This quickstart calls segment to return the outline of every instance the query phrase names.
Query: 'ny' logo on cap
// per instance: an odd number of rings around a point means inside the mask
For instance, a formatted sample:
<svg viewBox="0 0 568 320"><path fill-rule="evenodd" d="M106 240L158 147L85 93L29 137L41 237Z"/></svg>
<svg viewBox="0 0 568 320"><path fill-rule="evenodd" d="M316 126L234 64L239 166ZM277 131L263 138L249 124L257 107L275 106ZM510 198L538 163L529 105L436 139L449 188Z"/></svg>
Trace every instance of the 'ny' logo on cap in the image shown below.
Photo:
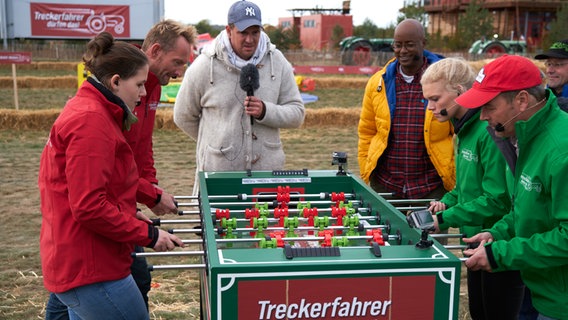
<svg viewBox="0 0 568 320"><path fill-rule="evenodd" d="M255 11L253 7L248 7L246 8L245 9L245 15L250 16L256 16Z"/></svg>

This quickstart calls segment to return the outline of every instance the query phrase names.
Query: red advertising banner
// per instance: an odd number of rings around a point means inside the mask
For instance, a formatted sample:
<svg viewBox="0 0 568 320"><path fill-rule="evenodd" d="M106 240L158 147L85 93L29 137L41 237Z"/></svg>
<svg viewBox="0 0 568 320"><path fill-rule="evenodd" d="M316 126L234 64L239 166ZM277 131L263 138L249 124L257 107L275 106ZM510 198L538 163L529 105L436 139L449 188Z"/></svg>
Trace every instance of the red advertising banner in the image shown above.
<svg viewBox="0 0 568 320"><path fill-rule="evenodd" d="M365 319L369 320L390 319L426 319L433 320L436 276L427 275L423 276L375 277L342 279L313 279L240 281L238 287L238 319L261 319L265 320L276 319Z"/></svg>
<svg viewBox="0 0 568 320"><path fill-rule="evenodd" d="M377 72L382 67L372 66L342 66L293 66L295 74L364 74L371 75Z"/></svg>
<svg viewBox="0 0 568 320"><path fill-rule="evenodd" d="M40 3L30 2L31 28L31 36L65 37L90 38L103 31L107 31L117 38L130 38L130 13L129 6L109 5L92 5L70 4Z"/></svg>
<svg viewBox="0 0 568 320"><path fill-rule="evenodd" d="M31 52L0 52L0 64L30 64L31 62Z"/></svg>

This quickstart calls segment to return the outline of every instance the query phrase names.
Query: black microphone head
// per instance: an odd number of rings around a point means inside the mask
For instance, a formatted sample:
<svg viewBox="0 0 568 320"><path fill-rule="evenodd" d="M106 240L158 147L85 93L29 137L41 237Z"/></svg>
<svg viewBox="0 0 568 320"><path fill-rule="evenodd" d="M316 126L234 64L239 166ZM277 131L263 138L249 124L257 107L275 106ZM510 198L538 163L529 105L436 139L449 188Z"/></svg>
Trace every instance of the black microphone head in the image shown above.
<svg viewBox="0 0 568 320"><path fill-rule="evenodd" d="M505 126L503 124L499 123L494 127L496 128L494 128L496 132L503 132L505 130Z"/></svg>
<svg viewBox="0 0 568 320"><path fill-rule="evenodd" d="M445 109L440 110L440 114L443 116L447 116L448 114L447 109L443 108Z"/></svg>
<svg viewBox="0 0 568 320"><path fill-rule="evenodd" d="M254 64L250 64L245 65L241 70L240 79L239 83L241 88L248 93L259 88L260 84L259 83L259 73L257 68Z"/></svg>

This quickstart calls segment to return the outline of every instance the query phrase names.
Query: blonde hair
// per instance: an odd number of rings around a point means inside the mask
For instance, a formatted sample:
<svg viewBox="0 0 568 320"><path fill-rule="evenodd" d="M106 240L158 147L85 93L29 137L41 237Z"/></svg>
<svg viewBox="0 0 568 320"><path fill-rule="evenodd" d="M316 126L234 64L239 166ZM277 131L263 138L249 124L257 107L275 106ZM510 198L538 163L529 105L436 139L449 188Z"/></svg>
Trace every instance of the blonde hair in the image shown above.
<svg viewBox="0 0 568 320"><path fill-rule="evenodd" d="M421 85L437 82L444 82L448 91L455 91L459 93L471 88L476 77L476 74L472 67L464 59L456 58L445 58L434 63L426 69L421 78Z"/></svg>

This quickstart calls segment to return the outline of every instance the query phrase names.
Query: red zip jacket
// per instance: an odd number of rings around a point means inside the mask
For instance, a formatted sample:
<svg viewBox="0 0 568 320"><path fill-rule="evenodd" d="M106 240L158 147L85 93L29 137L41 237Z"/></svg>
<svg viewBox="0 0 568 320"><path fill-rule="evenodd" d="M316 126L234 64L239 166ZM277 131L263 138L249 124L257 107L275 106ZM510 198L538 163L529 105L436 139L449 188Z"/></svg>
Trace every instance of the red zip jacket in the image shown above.
<svg viewBox="0 0 568 320"><path fill-rule="evenodd" d="M136 218L136 205L135 196L138 184L138 176L132 152L121 131L124 112L119 105L109 102L102 93L86 80L75 95L67 104L53 126L41 157L38 182L41 200L42 224L40 236L40 251L45 288L51 292L60 293L76 287L103 281L118 280L130 274L131 256L135 244L145 247L153 242L155 228Z"/></svg>
<svg viewBox="0 0 568 320"><path fill-rule="evenodd" d="M144 204L149 208L155 207L159 191L153 186L158 184L156 170L154 165L152 137L154 127L156 110L160 101L161 93L161 86L157 77L149 71L145 87L147 95L141 99L141 104L134 109L133 113L138 118L138 122L132 125L130 130L123 133L132 149L138 169L140 178L136 198L138 202Z"/></svg>

